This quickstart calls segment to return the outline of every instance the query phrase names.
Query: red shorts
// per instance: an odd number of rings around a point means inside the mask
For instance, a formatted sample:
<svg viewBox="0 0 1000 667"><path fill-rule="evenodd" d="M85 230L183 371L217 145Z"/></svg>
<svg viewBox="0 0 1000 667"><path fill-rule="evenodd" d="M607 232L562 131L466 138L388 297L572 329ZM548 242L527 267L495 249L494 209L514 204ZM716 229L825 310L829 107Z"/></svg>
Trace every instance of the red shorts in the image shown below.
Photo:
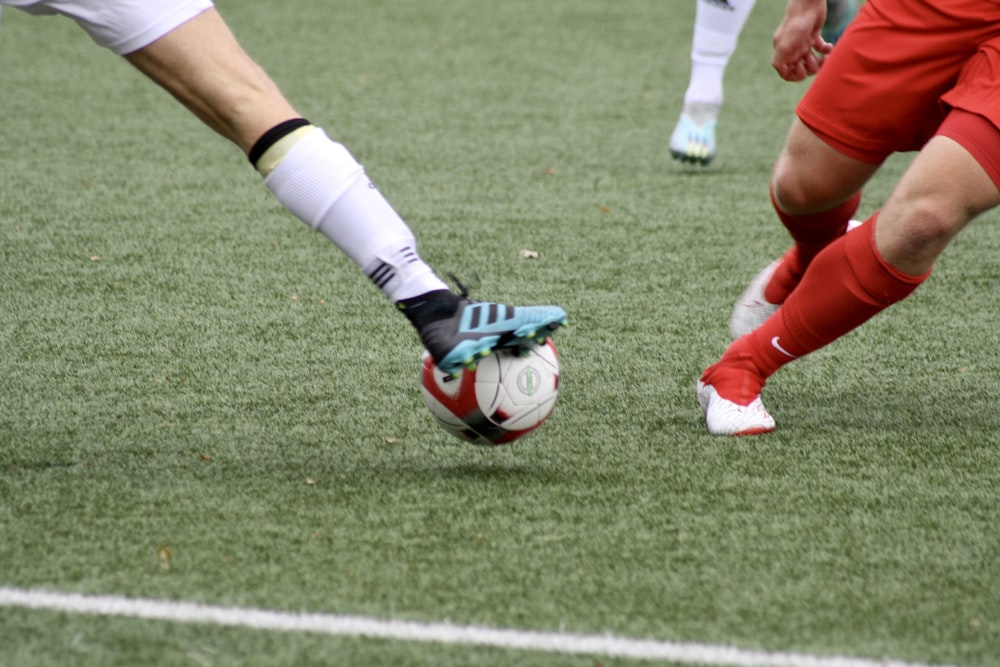
<svg viewBox="0 0 1000 667"><path fill-rule="evenodd" d="M852 158L878 165L892 153L918 150L935 134L951 107L983 116L1000 133L1000 0L868 0L833 50L797 107L798 117L828 144Z"/></svg>

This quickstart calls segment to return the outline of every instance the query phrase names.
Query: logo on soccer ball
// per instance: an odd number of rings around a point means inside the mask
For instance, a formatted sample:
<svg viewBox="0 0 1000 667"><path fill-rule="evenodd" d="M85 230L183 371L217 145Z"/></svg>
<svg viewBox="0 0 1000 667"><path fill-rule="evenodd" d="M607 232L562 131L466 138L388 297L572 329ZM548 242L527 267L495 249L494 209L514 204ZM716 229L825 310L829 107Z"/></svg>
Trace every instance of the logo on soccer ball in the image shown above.
<svg viewBox="0 0 1000 667"><path fill-rule="evenodd" d="M524 395L529 396L533 395L537 390L540 385L540 374L533 366L525 366L517 376L517 387Z"/></svg>

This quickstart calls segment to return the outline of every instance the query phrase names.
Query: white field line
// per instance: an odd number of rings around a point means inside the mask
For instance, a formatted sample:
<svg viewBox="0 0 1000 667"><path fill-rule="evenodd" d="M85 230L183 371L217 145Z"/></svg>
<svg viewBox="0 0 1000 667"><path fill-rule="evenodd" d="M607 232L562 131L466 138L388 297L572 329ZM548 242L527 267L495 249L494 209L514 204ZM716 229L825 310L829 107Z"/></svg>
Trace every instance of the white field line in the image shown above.
<svg viewBox="0 0 1000 667"><path fill-rule="evenodd" d="M533 651L674 662L679 663L741 667L933 667L927 665L886 660L747 650L726 646L639 639L610 635L592 635L546 632L459 625L448 623L422 623L394 620L383 620L359 616L285 612L262 609L215 606L188 602L42 591L0 587L0 607L9 607L46 610L69 613L251 628L271 631L304 632L332 635L475 646L485 646Z"/></svg>

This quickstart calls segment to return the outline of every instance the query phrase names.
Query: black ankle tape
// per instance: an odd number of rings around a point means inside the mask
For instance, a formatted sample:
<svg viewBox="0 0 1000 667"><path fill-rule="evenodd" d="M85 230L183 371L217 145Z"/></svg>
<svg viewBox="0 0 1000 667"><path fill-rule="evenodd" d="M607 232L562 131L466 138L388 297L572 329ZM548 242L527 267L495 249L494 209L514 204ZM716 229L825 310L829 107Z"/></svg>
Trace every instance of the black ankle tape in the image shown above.
<svg viewBox="0 0 1000 667"><path fill-rule="evenodd" d="M266 151L278 141L292 132L302 127L312 125L309 121L303 118L297 118L282 122L265 132L255 143L248 153L248 158L251 164L256 167L259 160Z"/></svg>

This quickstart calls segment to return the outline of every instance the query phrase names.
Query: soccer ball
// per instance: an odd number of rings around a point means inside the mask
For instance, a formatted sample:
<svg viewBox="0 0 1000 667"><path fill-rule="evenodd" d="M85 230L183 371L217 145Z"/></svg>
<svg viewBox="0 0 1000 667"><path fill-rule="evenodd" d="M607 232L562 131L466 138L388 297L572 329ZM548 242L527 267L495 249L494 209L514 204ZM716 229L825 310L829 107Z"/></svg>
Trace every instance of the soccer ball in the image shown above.
<svg viewBox="0 0 1000 667"><path fill-rule="evenodd" d="M516 440L540 426L552 413L559 391L560 367L556 348L550 339L545 344L533 346L523 351L504 347L480 361L475 371L463 370L460 375L452 376L440 371L426 350L421 357L421 392L428 408L439 424L452 435L477 445L500 445Z"/></svg>

